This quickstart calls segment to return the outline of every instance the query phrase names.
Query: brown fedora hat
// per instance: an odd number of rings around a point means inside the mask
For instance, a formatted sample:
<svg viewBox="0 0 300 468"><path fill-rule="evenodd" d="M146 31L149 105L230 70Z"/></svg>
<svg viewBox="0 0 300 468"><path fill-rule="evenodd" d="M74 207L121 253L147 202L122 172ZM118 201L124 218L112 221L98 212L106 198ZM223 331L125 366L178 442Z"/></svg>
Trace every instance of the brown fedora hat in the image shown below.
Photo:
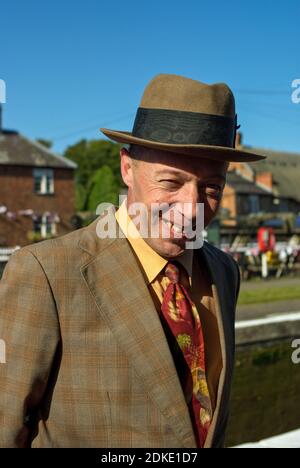
<svg viewBox="0 0 300 468"><path fill-rule="evenodd" d="M145 89L140 105L137 111L132 132L112 130L104 128L100 129L108 138L120 143L138 145L155 149L224 161L254 161L264 159L266 157L235 148L235 139L237 127L237 117L235 111L235 100L232 92L226 84L220 83L209 85L181 76L166 74L160 74L153 78Z"/></svg>

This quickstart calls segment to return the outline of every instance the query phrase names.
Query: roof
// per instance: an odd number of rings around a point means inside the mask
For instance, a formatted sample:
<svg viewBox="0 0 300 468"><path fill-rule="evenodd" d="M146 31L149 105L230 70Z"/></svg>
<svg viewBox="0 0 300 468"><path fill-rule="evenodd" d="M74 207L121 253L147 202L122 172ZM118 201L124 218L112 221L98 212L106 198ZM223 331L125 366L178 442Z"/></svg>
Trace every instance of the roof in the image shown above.
<svg viewBox="0 0 300 468"><path fill-rule="evenodd" d="M273 191L274 195L279 195L280 197L293 199L300 202L300 191L299 187L300 171L300 153L296 153L282 152L265 149L242 147L246 150L267 156L267 159L260 161L247 163L257 172L271 172L273 175L275 186Z"/></svg>
<svg viewBox="0 0 300 468"><path fill-rule="evenodd" d="M0 132L0 165L12 165L25 166L44 167L57 168L76 169L77 165L68 159L61 156L57 155L47 148L39 143L35 141L27 139L26 137L16 132L3 130L5 131Z"/></svg>
<svg viewBox="0 0 300 468"><path fill-rule="evenodd" d="M266 195L270 195L270 192L266 189L264 189L257 185L253 182L241 176L235 172L231 171L227 173L226 179L226 183L235 189L236 192L240 194L245 194Z"/></svg>

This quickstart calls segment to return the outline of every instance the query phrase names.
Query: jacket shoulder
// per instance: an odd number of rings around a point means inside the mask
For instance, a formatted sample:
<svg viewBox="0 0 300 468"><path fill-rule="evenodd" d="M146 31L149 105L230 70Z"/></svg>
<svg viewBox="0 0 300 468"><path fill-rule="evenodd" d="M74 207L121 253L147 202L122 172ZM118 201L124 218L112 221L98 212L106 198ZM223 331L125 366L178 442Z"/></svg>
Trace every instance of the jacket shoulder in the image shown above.
<svg viewBox="0 0 300 468"><path fill-rule="evenodd" d="M56 238L44 240L34 244L27 245L21 248L18 252L25 254L26 252L31 254L44 264L51 264L55 262L55 264L64 263L64 260L71 259L76 262L82 262L82 258L86 253L80 247L80 243L83 238L92 237L96 237L92 225L93 223L87 226Z"/></svg>
<svg viewBox="0 0 300 468"><path fill-rule="evenodd" d="M205 241L203 247L215 258L219 260L217 261L222 261L225 265L231 267L235 269L239 266L238 265L236 261L231 255L217 247Z"/></svg>

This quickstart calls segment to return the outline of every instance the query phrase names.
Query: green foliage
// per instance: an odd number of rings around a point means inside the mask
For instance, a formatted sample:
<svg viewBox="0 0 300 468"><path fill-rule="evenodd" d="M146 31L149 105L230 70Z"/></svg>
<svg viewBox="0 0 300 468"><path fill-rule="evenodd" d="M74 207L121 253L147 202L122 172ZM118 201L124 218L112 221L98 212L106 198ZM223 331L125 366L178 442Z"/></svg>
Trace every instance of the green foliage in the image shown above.
<svg viewBox="0 0 300 468"><path fill-rule="evenodd" d="M105 165L98 169L91 180L87 204L87 208L91 211L95 211L99 203L106 202L116 204L118 200L118 185L112 170L109 166Z"/></svg>
<svg viewBox="0 0 300 468"><path fill-rule="evenodd" d="M120 160L119 155L120 149L120 145L104 140L81 140L80 142L67 148L64 154L64 156L76 163L78 167L76 171L76 207L78 211L93 210L103 201L116 203L121 188L124 187L120 172Z"/></svg>
<svg viewBox="0 0 300 468"><path fill-rule="evenodd" d="M77 182L75 188L75 201L76 211L84 211L87 203L87 197L88 193L86 188L81 184Z"/></svg>

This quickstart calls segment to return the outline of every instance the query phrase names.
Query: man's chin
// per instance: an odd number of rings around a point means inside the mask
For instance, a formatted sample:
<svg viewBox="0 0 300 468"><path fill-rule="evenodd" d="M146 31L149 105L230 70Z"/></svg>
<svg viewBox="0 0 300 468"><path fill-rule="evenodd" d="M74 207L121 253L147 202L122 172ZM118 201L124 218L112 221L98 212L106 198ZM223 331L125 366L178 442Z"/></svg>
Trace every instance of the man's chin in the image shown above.
<svg viewBox="0 0 300 468"><path fill-rule="evenodd" d="M160 255L167 258L172 258L183 254L186 249L186 241L182 239L146 239L151 248L157 252Z"/></svg>

